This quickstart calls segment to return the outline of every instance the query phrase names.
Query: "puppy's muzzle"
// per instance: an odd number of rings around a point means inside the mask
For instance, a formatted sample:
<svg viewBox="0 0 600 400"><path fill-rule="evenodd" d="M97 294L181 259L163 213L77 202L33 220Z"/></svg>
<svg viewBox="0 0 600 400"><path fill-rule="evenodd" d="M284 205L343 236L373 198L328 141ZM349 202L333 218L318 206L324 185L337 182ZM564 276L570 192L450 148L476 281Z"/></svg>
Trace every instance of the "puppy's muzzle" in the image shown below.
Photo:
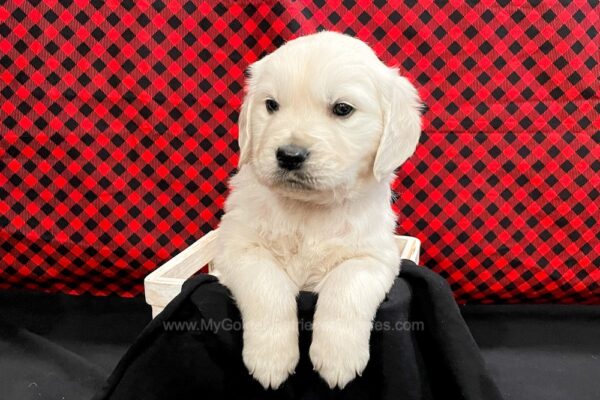
<svg viewBox="0 0 600 400"><path fill-rule="evenodd" d="M305 161L309 156L310 152L305 148L295 145L286 145L278 148L276 152L276 157L280 168L290 171L300 169Z"/></svg>

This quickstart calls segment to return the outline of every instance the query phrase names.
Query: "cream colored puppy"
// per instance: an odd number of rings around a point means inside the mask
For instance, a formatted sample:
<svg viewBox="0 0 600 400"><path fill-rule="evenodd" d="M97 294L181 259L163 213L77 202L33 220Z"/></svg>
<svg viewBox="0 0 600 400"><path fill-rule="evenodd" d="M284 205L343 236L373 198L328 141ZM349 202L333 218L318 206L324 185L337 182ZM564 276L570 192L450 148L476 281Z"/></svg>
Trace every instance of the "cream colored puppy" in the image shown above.
<svg viewBox="0 0 600 400"><path fill-rule="evenodd" d="M294 370L299 358L296 297L301 289L318 293L310 355L314 367L331 387L343 387L365 368L369 358L369 341L373 317L399 271L399 253L394 241L395 217L390 205L390 185L396 168L414 153L420 134L420 100L414 87L394 69L386 67L365 43L340 33L322 32L293 40L251 66L247 90L239 121L240 160L238 173L231 180L232 187L219 230L218 251L213 263L215 274L231 291L241 312L244 326L243 360L251 374L265 387L277 388Z"/></svg>

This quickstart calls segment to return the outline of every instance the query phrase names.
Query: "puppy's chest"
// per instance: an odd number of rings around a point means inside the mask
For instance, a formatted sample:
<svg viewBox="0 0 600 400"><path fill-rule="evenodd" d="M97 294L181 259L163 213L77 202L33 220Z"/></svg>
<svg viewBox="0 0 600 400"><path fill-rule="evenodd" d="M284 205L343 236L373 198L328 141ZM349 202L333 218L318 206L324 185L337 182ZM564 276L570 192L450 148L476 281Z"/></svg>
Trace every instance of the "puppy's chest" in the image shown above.
<svg viewBox="0 0 600 400"><path fill-rule="evenodd" d="M329 271L344 261L357 255L346 245L336 238L306 238L299 234L287 234L262 238L264 247L269 250L278 263L301 290L313 290Z"/></svg>

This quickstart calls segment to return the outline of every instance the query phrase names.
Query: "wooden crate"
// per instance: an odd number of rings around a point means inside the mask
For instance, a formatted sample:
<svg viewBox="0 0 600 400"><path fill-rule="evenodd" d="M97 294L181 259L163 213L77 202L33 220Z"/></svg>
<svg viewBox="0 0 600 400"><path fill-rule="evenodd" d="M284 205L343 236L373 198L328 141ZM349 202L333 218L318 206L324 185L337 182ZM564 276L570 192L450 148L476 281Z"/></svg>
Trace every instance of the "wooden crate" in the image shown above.
<svg viewBox="0 0 600 400"><path fill-rule="evenodd" d="M208 233L183 251L148 275L144 281L146 302L152 307L152 314L154 318L171 300L180 293L184 282L204 266L208 264L210 273L210 263L215 254L215 240L218 234L218 229ZM402 258L411 260L418 264L420 249L420 241L414 237L404 236L396 236L396 241Z"/></svg>

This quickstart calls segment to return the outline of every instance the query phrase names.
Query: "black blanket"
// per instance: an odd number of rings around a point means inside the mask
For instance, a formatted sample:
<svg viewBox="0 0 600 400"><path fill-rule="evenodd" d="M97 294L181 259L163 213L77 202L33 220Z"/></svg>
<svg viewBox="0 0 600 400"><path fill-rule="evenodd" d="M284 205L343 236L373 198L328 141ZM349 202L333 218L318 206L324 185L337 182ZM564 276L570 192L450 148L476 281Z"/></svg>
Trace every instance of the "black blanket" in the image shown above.
<svg viewBox="0 0 600 400"><path fill-rule="evenodd" d="M242 333L239 312L231 298L229 291L210 275L197 276L185 283L181 293L149 324L123 358L96 399L145 399L195 399L397 399L492 400L502 398L487 372L478 348L462 318L446 281L432 272L409 261L403 261L400 275L378 310L371 338L371 358L363 374L342 389L331 390L313 369L308 354L311 338L310 325L317 297L310 293L301 293L298 299L298 312L300 323L300 360L295 373L276 391L265 389L249 375L241 359Z"/></svg>

